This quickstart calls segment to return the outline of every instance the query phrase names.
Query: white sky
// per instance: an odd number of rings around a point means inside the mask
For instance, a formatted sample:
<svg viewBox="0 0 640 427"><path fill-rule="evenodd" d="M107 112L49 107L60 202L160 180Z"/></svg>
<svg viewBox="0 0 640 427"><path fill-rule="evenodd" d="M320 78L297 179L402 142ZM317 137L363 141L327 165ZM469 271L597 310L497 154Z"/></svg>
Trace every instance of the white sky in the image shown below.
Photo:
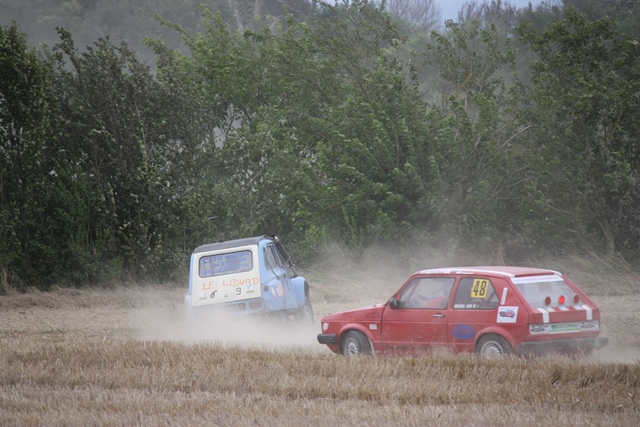
<svg viewBox="0 0 640 427"><path fill-rule="evenodd" d="M462 6L467 0L436 0L436 4L442 13L442 23L448 19L457 20L458 12ZM528 6L530 1L534 7L539 4L543 0L503 0L503 3L508 3L518 8L522 8ZM482 3L482 0L475 0L479 3ZM490 3L490 0L486 1Z"/></svg>

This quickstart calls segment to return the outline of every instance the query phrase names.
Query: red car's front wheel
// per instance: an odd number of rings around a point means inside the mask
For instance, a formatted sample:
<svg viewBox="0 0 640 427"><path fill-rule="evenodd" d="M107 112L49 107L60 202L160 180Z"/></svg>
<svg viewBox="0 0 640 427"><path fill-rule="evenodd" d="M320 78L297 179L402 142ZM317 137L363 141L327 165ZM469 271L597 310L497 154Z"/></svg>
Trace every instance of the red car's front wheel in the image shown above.
<svg viewBox="0 0 640 427"><path fill-rule="evenodd" d="M355 330L351 330L346 333L342 341L341 348L342 355L349 356L367 355L371 354L371 346L369 341L367 337L361 332Z"/></svg>

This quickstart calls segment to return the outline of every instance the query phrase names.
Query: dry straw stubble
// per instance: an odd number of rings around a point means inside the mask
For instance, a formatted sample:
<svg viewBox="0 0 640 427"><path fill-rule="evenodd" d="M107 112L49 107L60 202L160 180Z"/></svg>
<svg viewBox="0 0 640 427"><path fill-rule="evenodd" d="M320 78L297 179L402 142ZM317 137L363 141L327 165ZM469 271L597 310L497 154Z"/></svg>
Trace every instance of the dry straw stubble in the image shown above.
<svg viewBox="0 0 640 427"><path fill-rule="evenodd" d="M437 352L420 358L396 357L346 358L332 354L314 341L317 331L250 323L233 329L229 319L205 319L200 333L193 334L194 327L181 316L182 288L150 286L140 288L57 290L47 295L38 292L0 297L0 425L140 425L327 426L331 425L412 426L435 425L449 426L486 425L640 425L640 365L635 341L623 339L639 322L633 315L640 307L634 296L601 295L604 319L610 307L625 307L607 327L614 339L609 350L623 349L628 353L620 360L614 352L578 361L564 358L479 360L469 355L453 356ZM355 276L354 280L333 280L324 272L311 279L312 287L326 288L315 301L316 315L373 302L398 287L403 278Z"/></svg>

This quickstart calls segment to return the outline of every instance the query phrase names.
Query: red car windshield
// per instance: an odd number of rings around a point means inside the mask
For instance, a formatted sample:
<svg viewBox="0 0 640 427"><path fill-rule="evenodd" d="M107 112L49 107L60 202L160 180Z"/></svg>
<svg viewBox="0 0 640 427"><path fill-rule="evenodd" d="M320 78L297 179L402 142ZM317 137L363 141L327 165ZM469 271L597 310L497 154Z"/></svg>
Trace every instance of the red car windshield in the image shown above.
<svg viewBox="0 0 640 427"><path fill-rule="evenodd" d="M545 308L550 306L569 305L573 304L573 297L575 293L567 283L560 276L544 276L542 277L532 277L517 279L513 280L517 288L529 305L533 308Z"/></svg>

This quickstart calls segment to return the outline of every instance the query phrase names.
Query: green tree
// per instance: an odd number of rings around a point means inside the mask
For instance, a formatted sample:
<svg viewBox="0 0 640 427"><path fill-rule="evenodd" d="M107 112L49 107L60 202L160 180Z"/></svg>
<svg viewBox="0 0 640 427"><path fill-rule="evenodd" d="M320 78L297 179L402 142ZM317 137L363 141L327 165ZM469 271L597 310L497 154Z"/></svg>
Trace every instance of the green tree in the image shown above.
<svg viewBox="0 0 640 427"><path fill-rule="evenodd" d="M325 5L327 16L313 25L295 23L291 16L283 29L236 34L219 17L204 11L205 32L194 36L182 32L192 55L180 57L186 74L201 91L201 97L226 116L219 130L219 154L210 166L218 169L212 190L228 213L220 218L231 226L224 228L238 232L264 231L295 234L298 240L338 237L355 246L382 238L404 239L429 218L424 181L429 179L427 156L429 144L425 122L425 106L419 98L412 65L396 60L394 50L402 40L389 16L365 1L339 6Z"/></svg>
<svg viewBox="0 0 640 427"><path fill-rule="evenodd" d="M315 200L316 211L309 228L324 230L325 238L337 237L349 244L356 246L384 239L388 242L406 240L415 235L417 227L426 223L431 216L426 202L428 196L424 181L429 179L428 151L429 147L428 129L425 123L425 106L418 95L415 72L410 63L398 61L395 50L404 41L391 17L368 2L360 1L338 7L327 5L328 15L308 29L303 24L285 33L278 44L278 53L271 67L278 80L287 82L286 97L277 97L276 109L267 109L270 126L278 125L278 117L288 117L287 126L295 129L299 158L304 159L302 171L316 183L307 199Z"/></svg>
<svg viewBox="0 0 640 427"><path fill-rule="evenodd" d="M427 32L440 25L441 21L441 11L433 0L386 0L384 3L384 9L400 22L400 26L405 28L407 32Z"/></svg>
<svg viewBox="0 0 640 427"><path fill-rule="evenodd" d="M501 250L515 245L522 239L519 235L521 212L519 206L522 184L529 180L533 166L521 141L529 127L519 125L527 112L516 101L515 96L522 86L517 77L511 76L510 83L504 77L513 73L517 59L504 29L491 22L471 21L460 23L448 21L444 33L432 32L432 40L426 53L431 62L437 66L443 80L450 85L442 95L443 99L441 109L434 109L431 133L435 135L433 163L440 176L440 214L443 234L449 237L454 247L460 250Z"/></svg>
<svg viewBox="0 0 640 427"><path fill-rule="evenodd" d="M521 28L522 37L540 57L534 65L531 124L537 128L535 146L548 162L546 170L541 171L536 186L540 193L539 203L544 207L545 217L554 223L563 236L573 232L572 241L593 244L598 243L587 236L600 236L604 253L620 252L629 256L637 256L639 251L640 229L638 204L640 160L638 146L635 142L640 118L640 107L638 98L640 77L640 44L637 39L616 36L616 25L610 18L604 18L591 22L573 8L565 10L564 20L553 23L546 31L539 31L530 26Z"/></svg>
<svg viewBox="0 0 640 427"><path fill-rule="evenodd" d="M0 29L0 83L0 168L2 172L0 187L2 191L0 229L0 263L2 269L11 276L16 287L37 286L44 290L53 283L76 282L87 277L86 264L89 249L85 247L89 232L84 226L93 213L88 197L90 193L78 162L78 149L66 142L65 122L60 119L57 95L58 86L51 65L26 45L26 36L19 32L15 24L5 29Z"/></svg>
<svg viewBox="0 0 640 427"><path fill-rule="evenodd" d="M564 11L572 8L584 15L589 21L593 21L607 17L616 22L617 28L616 33L619 35L626 35L634 37L640 37L640 5L637 1L617 0L606 1L598 0L563 0L562 4Z"/></svg>
<svg viewBox="0 0 640 427"><path fill-rule="evenodd" d="M193 248L190 233L194 219L193 200L190 191L197 186L201 173L194 159L203 146L200 142L209 139L211 127L205 122L211 115L197 116L196 107L188 97L192 92L185 89L168 67L161 73L163 85L154 79L147 65L141 63L126 45L113 46L108 39L101 39L84 54L77 51L69 34L61 30L62 41L56 51L59 61L68 58L73 66L70 70L60 67L60 79L66 90L65 110L74 144L81 147L83 171L92 188L99 195L97 223L93 229L95 242L106 262L118 271L122 269L125 279L168 277L183 254ZM167 56L161 61L171 61L173 57Z"/></svg>
<svg viewBox="0 0 640 427"><path fill-rule="evenodd" d="M0 170L2 174L0 181L2 192L2 222L0 226L0 237L3 242L0 263L4 275L9 268L11 273L16 273L21 266L24 272L23 278L35 276L34 265L38 257L33 236L36 219L43 207L34 203L38 196L45 196L46 183L42 181L47 159L42 150L46 133L46 115L47 107L44 94L47 81L47 71L38 57L34 49L29 49L26 44L26 36L18 30L17 26L14 22L10 27L0 29L0 144Z"/></svg>

